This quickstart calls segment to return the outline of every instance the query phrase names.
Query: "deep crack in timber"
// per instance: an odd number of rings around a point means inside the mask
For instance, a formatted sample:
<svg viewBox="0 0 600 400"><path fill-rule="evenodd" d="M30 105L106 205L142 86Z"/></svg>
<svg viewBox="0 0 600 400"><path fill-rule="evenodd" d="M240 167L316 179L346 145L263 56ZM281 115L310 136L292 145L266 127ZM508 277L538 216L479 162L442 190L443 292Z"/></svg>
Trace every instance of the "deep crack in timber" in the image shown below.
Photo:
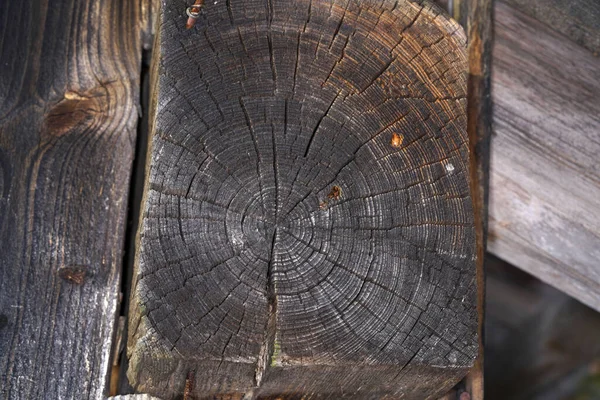
<svg viewBox="0 0 600 400"><path fill-rule="evenodd" d="M260 388L260 386L269 366L270 366L274 350L274 344L276 333L277 304L276 289L273 280L273 268L274 254L278 228L275 227L272 234L271 243L271 250L268 264L266 280L267 280L266 289L268 317L267 321L262 345L259 352L257 366L255 372L255 386Z"/></svg>

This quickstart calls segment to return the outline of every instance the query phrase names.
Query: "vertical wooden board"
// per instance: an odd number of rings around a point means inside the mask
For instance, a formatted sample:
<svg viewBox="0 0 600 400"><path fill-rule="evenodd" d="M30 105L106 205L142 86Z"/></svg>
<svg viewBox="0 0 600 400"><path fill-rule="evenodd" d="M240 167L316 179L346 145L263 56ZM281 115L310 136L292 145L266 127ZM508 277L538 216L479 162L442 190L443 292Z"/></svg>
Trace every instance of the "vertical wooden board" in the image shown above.
<svg viewBox="0 0 600 400"><path fill-rule="evenodd" d="M493 9L491 0L441 0L436 2L449 10L450 14L461 23L467 34L469 68L468 91L468 125L467 129L469 138L471 173L471 183L476 220L477 240L477 275L479 334L479 354L474 366L465 380L466 389L473 400L482 400L484 396L484 338L485 302L485 254L487 246L488 219L489 179L490 147L492 134L491 69L492 65Z"/></svg>
<svg viewBox="0 0 600 400"><path fill-rule="evenodd" d="M287 395L311 395L318 398L403 396L408 399L438 398L468 371L477 353L475 234L470 183L466 109L466 59L462 29L428 3L404 1L239 1L207 2L203 14L192 30L185 30L185 1L165 1L160 16L154 71L151 146L130 313L128 352L130 357L129 380L138 390L169 399L182 395L192 380L194 396L233 398Z"/></svg>
<svg viewBox="0 0 600 400"><path fill-rule="evenodd" d="M493 51L492 93L494 102L494 145L492 149L489 247L491 252L565 292L593 308L600 311L600 270L597 263L600 258L600 169L598 161L600 157L600 58L536 20L499 1L496 5L495 43Z"/></svg>
<svg viewBox="0 0 600 400"><path fill-rule="evenodd" d="M468 123L467 128L469 139L471 175L471 184L475 214L475 222L477 237L477 280L478 300L477 305L479 321L479 351L474 367L467 377L466 382L466 388L470 395L472 400L484 400L484 353L485 287L485 254L487 247L490 149L492 131L491 75L492 57L492 0L463 0L467 7L466 20L466 26L468 45L469 71L468 90Z"/></svg>
<svg viewBox="0 0 600 400"><path fill-rule="evenodd" d="M135 0L69 0L41 1L0 1L0 225L0 397L10 399L98 399L105 395L111 349L119 302L119 285L129 179L136 131L140 59L140 2Z"/></svg>

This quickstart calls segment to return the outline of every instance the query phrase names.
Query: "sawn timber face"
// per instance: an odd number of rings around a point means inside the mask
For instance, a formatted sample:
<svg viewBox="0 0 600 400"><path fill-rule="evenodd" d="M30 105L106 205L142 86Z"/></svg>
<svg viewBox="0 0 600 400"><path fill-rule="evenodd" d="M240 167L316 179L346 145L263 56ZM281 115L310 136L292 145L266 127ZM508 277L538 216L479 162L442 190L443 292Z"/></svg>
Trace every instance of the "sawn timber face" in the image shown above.
<svg viewBox="0 0 600 400"><path fill-rule="evenodd" d="M475 271L475 234L469 180L466 98L467 69L464 33L432 4L406 1L252 1L209 1L194 28L185 30L185 1L162 3L154 68L151 146L130 313L129 378L136 389L166 398L181 396L193 375L193 394L199 398L254 398L281 396L426 399L442 394L467 372L478 352Z"/></svg>

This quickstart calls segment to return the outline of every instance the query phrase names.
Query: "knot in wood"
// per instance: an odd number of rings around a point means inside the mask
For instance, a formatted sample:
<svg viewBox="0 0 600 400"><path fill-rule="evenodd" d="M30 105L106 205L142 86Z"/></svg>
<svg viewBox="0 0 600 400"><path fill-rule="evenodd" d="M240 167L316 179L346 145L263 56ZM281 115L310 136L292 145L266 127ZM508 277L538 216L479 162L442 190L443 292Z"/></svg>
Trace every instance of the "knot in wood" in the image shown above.
<svg viewBox="0 0 600 400"><path fill-rule="evenodd" d="M80 265L70 265L68 266L64 266L59 268L57 272L59 277L66 281L74 284L79 285L83 284L90 273L90 269L88 266Z"/></svg>

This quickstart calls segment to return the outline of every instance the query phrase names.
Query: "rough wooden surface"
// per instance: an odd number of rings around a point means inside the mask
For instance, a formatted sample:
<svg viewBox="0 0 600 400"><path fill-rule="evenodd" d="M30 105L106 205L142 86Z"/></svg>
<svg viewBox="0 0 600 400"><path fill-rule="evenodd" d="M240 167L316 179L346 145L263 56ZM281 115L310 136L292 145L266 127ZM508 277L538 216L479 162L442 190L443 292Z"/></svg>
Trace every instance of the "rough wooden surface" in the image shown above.
<svg viewBox="0 0 600 400"><path fill-rule="evenodd" d="M343 395L366 398L403 396L407 399L438 398L469 370L477 353L475 233L470 194L466 104L466 60L462 30L432 6L405 1L233 1L207 2L203 15L192 30L185 30L185 1L163 3L155 62L153 133L129 329L130 381L140 390L168 399L189 391L198 396L247 397L300 394L337 398Z"/></svg>
<svg viewBox="0 0 600 400"><path fill-rule="evenodd" d="M600 212L600 139L600 58L537 21L502 3L497 3L495 13L495 43L493 53L492 91L494 104L494 144L492 149L489 248L493 253L600 311Z"/></svg>
<svg viewBox="0 0 600 400"><path fill-rule="evenodd" d="M490 142L492 134L491 83L492 47L492 0L462 0L461 4L466 5L466 27L468 46L469 73L468 84L468 105L467 109L468 121L467 130L469 138L471 180L471 184L475 214L475 222L477 242L477 281L478 299L477 306L479 321L479 352L473 368L466 378L466 388L472 400L484 400L484 338L485 302L485 268L484 263L487 244L489 184Z"/></svg>
<svg viewBox="0 0 600 400"><path fill-rule="evenodd" d="M0 397L7 399L99 399L105 394L118 300L126 201L137 117L138 79L140 61L139 2L114 0L88 1L0 1L0 225Z"/></svg>
<svg viewBox="0 0 600 400"><path fill-rule="evenodd" d="M438 4L444 8L463 26L467 34L469 69L467 107L471 171L471 181L474 209L476 213L475 223L477 236L477 274L479 333L479 354L472 369L465 379L466 389L473 400L482 400L484 396L484 329L483 322L485 318L485 268L484 263L487 239L489 184L489 166L490 140L492 135L491 88L490 76L491 70L492 27L493 23L492 13L493 9L491 0L436 0Z"/></svg>
<svg viewBox="0 0 600 400"><path fill-rule="evenodd" d="M545 24L549 28L570 38L570 39L583 46L597 55L600 53L600 2L595 0L504 0L504 2Z"/></svg>

